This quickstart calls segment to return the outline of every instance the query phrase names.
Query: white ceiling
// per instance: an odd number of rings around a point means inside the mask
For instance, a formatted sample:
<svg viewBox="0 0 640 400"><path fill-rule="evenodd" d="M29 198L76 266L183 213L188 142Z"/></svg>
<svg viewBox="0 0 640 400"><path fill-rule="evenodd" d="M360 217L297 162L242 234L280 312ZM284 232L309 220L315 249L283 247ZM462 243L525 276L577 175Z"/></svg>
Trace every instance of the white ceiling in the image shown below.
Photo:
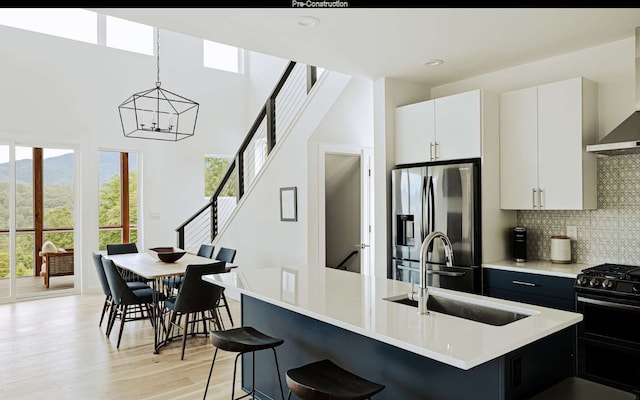
<svg viewBox="0 0 640 400"><path fill-rule="evenodd" d="M455 9L433 8L326 9L320 8L295 9L171 8L93 8L98 12L262 53L318 66L348 74L373 79L388 77L418 82L435 86L537 60L610 42L633 37L635 27L640 26L640 8L471 8ZM319 25L303 29L296 23L299 16L312 16L321 20ZM445 63L437 67L423 66L424 62L433 58L443 59Z"/></svg>

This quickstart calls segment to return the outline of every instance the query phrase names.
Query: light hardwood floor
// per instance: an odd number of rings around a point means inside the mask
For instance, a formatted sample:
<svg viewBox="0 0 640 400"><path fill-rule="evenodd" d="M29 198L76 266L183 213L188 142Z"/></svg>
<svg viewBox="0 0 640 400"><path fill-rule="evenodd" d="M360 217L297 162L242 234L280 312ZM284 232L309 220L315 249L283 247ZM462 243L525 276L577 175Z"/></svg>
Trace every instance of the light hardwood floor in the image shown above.
<svg viewBox="0 0 640 400"><path fill-rule="evenodd" d="M120 349L116 349L117 333L116 328L108 339L105 334L106 321L100 328L98 324L104 295L78 295L0 305L0 399L24 400L47 399L202 399L214 349L209 340L203 336L187 338L185 360L180 360L181 340L175 340L161 349L159 354L152 353L153 331L148 321L128 322L125 326ZM206 399L230 399L235 353L219 352ZM228 299L236 327L240 325L240 302ZM241 393L239 378L236 387L236 397ZM227 328L231 327L225 312L223 316Z"/></svg>

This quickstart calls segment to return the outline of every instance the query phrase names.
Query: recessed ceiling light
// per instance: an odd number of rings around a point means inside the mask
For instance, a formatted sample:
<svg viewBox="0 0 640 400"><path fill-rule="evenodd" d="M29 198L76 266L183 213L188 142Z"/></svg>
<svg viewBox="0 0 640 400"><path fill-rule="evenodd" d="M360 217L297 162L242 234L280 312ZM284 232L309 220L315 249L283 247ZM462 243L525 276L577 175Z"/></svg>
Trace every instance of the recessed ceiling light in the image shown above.
<svg viewBox="0 0 640 400"><path fill-rule="evenodd" d="M424 65L429 66L438 66L444 63L444 61L440 59L430 59L424 63Z"/></svg>
<svg viewBox="0 0 640 400"><path fill-rule="evenodd" d="M307 28L312 27L319 24L320 20L317 18L310 16L301 16L297 18L297 25L303 28Z"/></svg>

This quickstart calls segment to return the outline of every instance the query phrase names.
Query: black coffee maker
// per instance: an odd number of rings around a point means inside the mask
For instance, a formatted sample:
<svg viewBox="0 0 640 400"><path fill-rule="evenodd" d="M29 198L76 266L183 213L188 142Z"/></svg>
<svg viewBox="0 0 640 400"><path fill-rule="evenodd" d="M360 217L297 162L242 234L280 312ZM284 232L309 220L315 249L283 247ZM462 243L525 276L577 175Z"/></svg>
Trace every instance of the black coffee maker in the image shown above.
<svg viewBox="0 0 640 400"><path fill-rule="evenodd" d="M513 260L516 262L527 262L527 231L525 227L515 227L512 231L511 239Z"/></svg>

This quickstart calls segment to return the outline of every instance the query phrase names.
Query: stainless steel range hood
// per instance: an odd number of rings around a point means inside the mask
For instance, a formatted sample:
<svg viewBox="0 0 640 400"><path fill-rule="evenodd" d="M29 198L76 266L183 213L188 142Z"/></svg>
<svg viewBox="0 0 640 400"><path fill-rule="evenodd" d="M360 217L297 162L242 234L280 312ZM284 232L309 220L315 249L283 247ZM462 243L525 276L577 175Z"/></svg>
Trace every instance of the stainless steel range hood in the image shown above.
<svg viewBox="0 0 640 400"><path fill-rule="evenodd" d="M605 155L640 154L640 27L636 27L635 32L635 76L636 98L636 111L632 114L595 145L588 145L585 149L589 152Z"/></svg>

